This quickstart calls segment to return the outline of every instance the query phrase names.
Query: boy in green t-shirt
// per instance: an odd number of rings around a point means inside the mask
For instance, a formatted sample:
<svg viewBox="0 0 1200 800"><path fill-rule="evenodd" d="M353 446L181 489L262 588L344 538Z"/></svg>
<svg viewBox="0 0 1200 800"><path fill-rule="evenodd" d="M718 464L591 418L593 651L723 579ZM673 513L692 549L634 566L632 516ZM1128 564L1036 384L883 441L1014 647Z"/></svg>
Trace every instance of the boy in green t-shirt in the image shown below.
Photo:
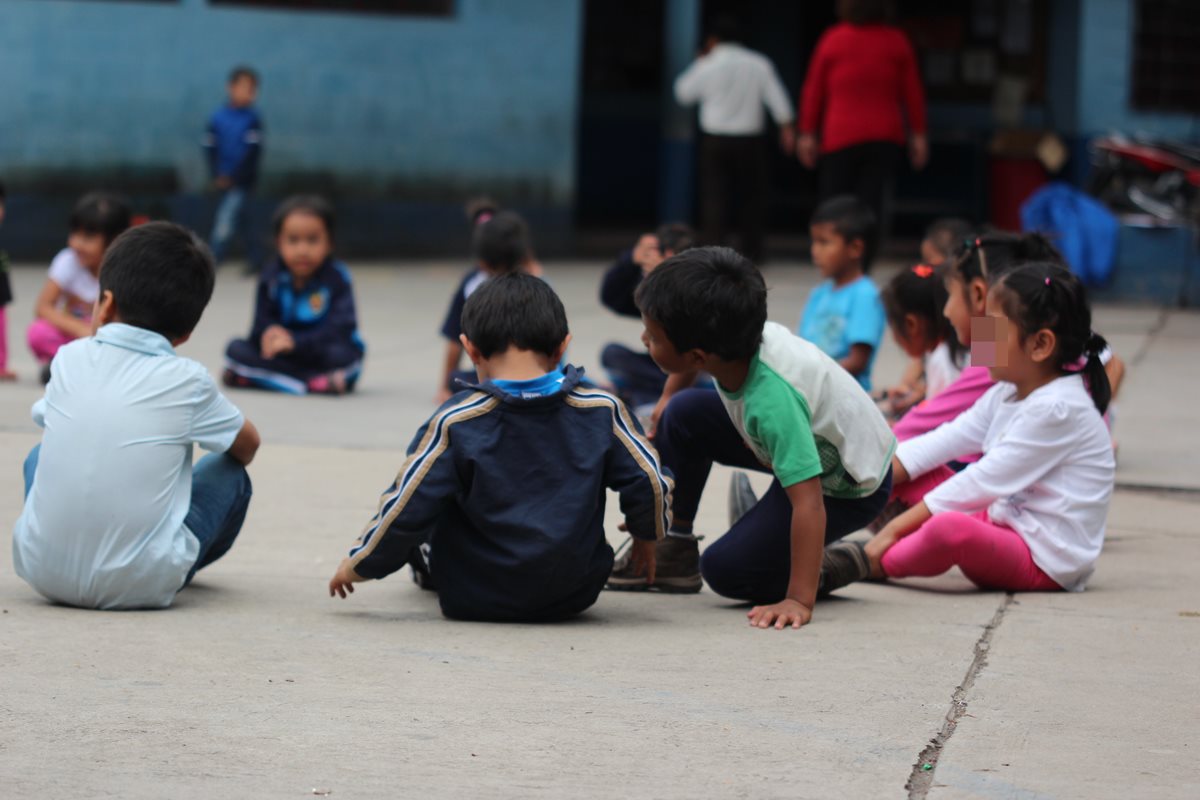
<svg viewBox="0 0 1200 800"><path fill-rule="evenodd" d="M668 374L683 375L702 370L713 376L718 390L687 389L670 399L654 439L663 461L675 474L674 521L666 540L658 544L656 584L678 592L696 570L717 594L757 604L747 615L754 627L798 627L810 621L817 592L824 545L868 525L885 506L891 489L891 458L897 442L875 404L852 376L815 346L780 325L767 322L767 292L761 273L746 259L728 248L708 247L690 250L665 261L641 283L636 296L645 328L644 341L656 363ZM691 528L712 462L773 473L776 479L763 498L700 556ZM616 565L608 588L629 590L657 588L642 576L651 570L631 559Z"/></svg>

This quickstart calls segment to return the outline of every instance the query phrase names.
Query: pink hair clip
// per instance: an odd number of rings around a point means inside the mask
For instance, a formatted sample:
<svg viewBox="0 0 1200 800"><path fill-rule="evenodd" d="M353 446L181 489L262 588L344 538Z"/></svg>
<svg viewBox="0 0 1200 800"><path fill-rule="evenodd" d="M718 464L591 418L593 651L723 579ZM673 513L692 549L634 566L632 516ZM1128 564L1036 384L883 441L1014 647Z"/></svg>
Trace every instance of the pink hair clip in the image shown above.
<svg viewBox="0 0 1200 800"><path fill-rule="evenodd" d="M912 272L921 278L928 278L933 275L934 269L927 265L921 264L912 267Z"/></svg>
<svg viewBox="0 0 1200 800"><path fill-rule="evenodd" d="M1050 286L1051 282L1051 280L1049 276L1047 276L1044 281L1044 282L1046 286Z"/></svg>

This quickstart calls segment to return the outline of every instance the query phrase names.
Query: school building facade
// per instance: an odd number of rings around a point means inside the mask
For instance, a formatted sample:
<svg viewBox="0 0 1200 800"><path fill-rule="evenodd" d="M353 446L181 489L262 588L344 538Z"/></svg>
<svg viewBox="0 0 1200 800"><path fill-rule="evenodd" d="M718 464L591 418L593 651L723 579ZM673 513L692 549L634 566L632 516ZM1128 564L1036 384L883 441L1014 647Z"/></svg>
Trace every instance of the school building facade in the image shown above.
<svg viewBox="0 0 1200 800"><path fill-rule="evenodd" d="M267 128L257 213L262 220L278 197L297 190L330 194L342 212L341 247L349 254L463 253L467 244L462 202L483 192L528 214L541 252L568 252L589 227L645 229L660 219L690 216L694 181L694 121L670 96L671 79L692 59L705 19L726 12L742 17L747 43L771 55L790 91L798 93L812 45L833 18L833 2L700 0L5 0L0 3L0 75L5 88L0 116L0 178L9 186L9 212L0 243L17 257L42 258L63 242L66 212L75 196L94 187L116 188L132 196L139 211L208 230L213 206L199 141L208 115L223 101L225 75L233 65L250 63L264 78L259 103ZM1111 129L1194 139L1198 115L1186 100L1156 110L1145 102L1134 72L1157 41L1145 31L1145 20L1169 0L983 0L971 3L899 0L899 19L917 40L929 86L933 159L928 172L901 179L899 211L921 216L952 209L987 216L989 142L997 128L991 100L997 79L1014 74L1025 83L1020 125L1057 131L1072 152L1066 175L1077 180L1086 172L1086 141ZM802 231L813 180L795 161L774 156L772 224L776 231Z"/></svg>

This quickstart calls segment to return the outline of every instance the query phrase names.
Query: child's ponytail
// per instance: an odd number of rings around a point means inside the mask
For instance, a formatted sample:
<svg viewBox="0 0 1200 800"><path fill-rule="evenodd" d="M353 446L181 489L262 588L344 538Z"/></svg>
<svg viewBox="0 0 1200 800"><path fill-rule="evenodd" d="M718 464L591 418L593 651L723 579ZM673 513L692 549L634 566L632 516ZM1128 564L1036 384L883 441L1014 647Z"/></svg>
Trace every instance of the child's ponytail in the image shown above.
<svg viewBox="0 0 1200 800"><path fill-rule="evenodd" d="M1083 369L1083 374L1090 393L1098 410L1101 414L1105 413L1111 400L1112 392L1111 385L1100 355L1107 349L1107 342L1103 337L1093 331L1087 339L1084 356L1086 360Z"/></svg>
<svg viewBox="0 0 1200 800"><path fill-rule="evenodd" d="M1016 266L997 283L1003 290L1003 304L1007 315L1018 327L1023 338L1045 328L1055 333L1057 344L1055 355L1058 370L1064 373L1081 372L1098 411L1103 415L1111 399L1111 387L1100 356L1107 347L1105 340L1091 329L1091 312L1082 281L1063 266L1049 262L1036 262Z"/></svg>

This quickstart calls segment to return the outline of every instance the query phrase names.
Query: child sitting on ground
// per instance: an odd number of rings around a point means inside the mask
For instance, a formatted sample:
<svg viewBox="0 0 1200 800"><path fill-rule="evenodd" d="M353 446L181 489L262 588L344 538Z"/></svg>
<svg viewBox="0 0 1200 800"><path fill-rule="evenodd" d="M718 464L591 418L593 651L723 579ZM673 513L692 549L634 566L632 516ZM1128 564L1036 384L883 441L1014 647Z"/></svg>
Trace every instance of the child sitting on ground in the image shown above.
<svg viewBox="0 0 1200 800"><path fill-rule="evenodd" d="M225 554L240 531L252 490L245 468L259 447L258 431L219 391L203 365L176 355L174 348L187 341L212 295L215 268L206 247L189 230L159 221L127 231L109 247L101 272L93 336L66 345L59 351L46 395L33 406L33 419L45 432L25 463L25 506L13 532L14 571L51 601L82 607L108 609L167 607L198 570ZM192 466L193 443L212 452Z"/></svg>
<svg viewBox="0 0 1200 800"><path fill-rule="evenodd" d="M476 366L481 383L458 393L417 432L399 476L381 499L380 508L329 584L330 594L345 597L354 582L385 577L409 563L424 588L436 588L443 613L450 618L501 621L556 620L582 612L596 601L614 561L603 530L606 488L618 491L627 529L635 538L635 561L653 577L654 542L665 535L670 505L670 482L659 467L658 456L619 400L605 392L580 388L581 370L557 367L570 339L564 307L551 288L538 278L516 273L487 281L464 305L461 342Z"/></svg>
<svg viewBox="0 0 1200 800"><path fill-rule="evenodd" d="M446 341L445 355L437 399L439 403L444 403L459 387L459 382L472 383L475 379L475 370L461 370L460 365L463 355L461 319L466 300L491 277L520 271L535 274L540 274L540 265L529 261L530 247L527 225L519 215L510 211L495 211L476 224L473 230L473 248L477 264L463 278L453 296L441 329L441 334Z"/></svg>
<svg viewBox="0 0 1200 800"><path fill-rule="evenodd" d="M966 220L955 218L942 218L934 221L926 231L920 246L921 263L937 270L962 248L964 242L975 238L973 226ZM924 396L933 396L927 391L914 394L901 391L898 405L891 389L882 399L884 411L891 418L897 418ZM896 388L918 387L918 383L926 379L926 353L911 358ZM930 353L930 360L935 360L935 369L946 366L943 352L935 356ZM956 377L963 365L951 363L950 372Z"/></svg>
<svg viewBox="0 0 1200 800"><path fill-rule="evenodd" d="M250 386L299 395L309 393L342 394L353 390L360 376L365 348L358 332L354 295L349 269L332 255L335 224L334 211L328 202L318 196L294 196L284 201L275 214L274 227L278 256L264 268L259 279L254 320L249 338L231 341L226 351L227 367L224 378L228 386Z"/></svg>
<svg viewBox="0 0 1200 800"><path fill-rule="evenodd" d="M131 226L131 210L124 200L112 194L96 192L86 195L77 202L70 217L68 247L59 252L52 262L46 281L36 301L35 320L28 329L27 338L30 349L41 366L41 381L46 384L50 377L50 364L59 348L71 341L91 335L93 307L99 295L98 272L106 250L116 237Z"/></svg>
<svg viewBox="0 0 1200 800"><path fill-rule="evenodd" d="M824 280L811 294L800 321L798 333L839 363L869 392L871 387L871 368L883 335L885 316L876 285L865 275L867 254L873 251L878 232L873 212L863 202L852 196L840 196L821 203L810 220L811 254L814 263Z"/></svg>
<svg viewBox="0 0 1200 800"><path fill-rule="evenodd" d="M636 294L645 327L644 340L655 362L668 374L706 370L713 378L718 390L688 389L673 395L659 423L656 439L664 464L676 478L671 533L657 545L655 578L642 575L633 561L617 565L608 587L627 590L699 591L701 576L717 594L758 604L748 613L752 626L798 627L811 619L824 545L862 528L884 508L891 487L890 464L896 441L872 400L854 379L814 345L779 325L767 321L767 290L760 272L746 259L727 247L694 248L662 263L643 281ZM774 474L775 479L765 496L700 556L692 525L713 462Z"/></svg>
<svg viewBox="0 0 1200 800"><path fill-rule="evenodd" d="M943 312L947 298L945 284L933 266L922 264L897 272L881 294L891 332L896 342L917 367L915 376L911 368L907 370L900 383L889 389L881 400L881 409L890 419L899 419L914 405L924 399L934 397L956 379L961 372L965 358L965 349L958 342L953 329Z"/></svg>
<svg viewBox="0 0 1200 800"><path fill-rule="evenodd" d="M695 245L695 235L687 225L680 223L666 223L654 232L643 234L632 249L622 254L605 273L600 291L601 303L620 316L640 318L634 295L643 278L664 260ZM654 404L662 394L666 378L645 350L635 350L617 342L604 346L600 360L620 396L635 409Z"/></svg>
<svg viewBox="0 0 1200 800"><path fill-rule="evenodd" d="M1059 264L1033 263L1016 268L999 279L988 293L986 316L973 320L972 360L986 363L996 384L966 413L932 432L900 444L892 467L898 481L920 476L961 455L983 451L981 459L934 488L919 503L887 524L869 544L843 542L828 549L822 589L829 591L867 577L935 576L957 565L980 588L1008 591L1082 591L1101 550L1116 464L1102 415L1109 401L1110 387L1100 356L1106 343L1091 330L1091 315L1082 282Z"/></svg>

